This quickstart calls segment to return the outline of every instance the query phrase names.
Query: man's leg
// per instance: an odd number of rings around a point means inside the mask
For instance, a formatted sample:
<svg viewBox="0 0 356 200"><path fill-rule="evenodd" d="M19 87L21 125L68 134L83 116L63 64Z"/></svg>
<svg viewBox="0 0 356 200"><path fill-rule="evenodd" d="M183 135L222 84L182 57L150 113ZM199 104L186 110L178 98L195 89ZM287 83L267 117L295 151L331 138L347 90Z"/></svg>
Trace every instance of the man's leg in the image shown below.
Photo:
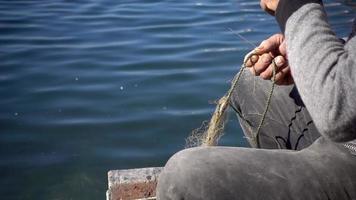
<svg viewBox="0 0 356 200"><path fill-rule="evenodd" d="M291 86L276 86L274 90L271 102L263 125L260 134L260 140L261 148L273 149L278 148L298 150L302 149L312 144L321 135L317 130L294 85ZM257 128L259 124L264 110L266 106L267 99L272 85L271 81L264 80L259 77L254 76L247 70L245 70L236 89L234 90L232 98L231 105L234 109L238 110L242 113L244 120L239 116L239 120L245 134L248 139L252 138L256 133ZM251 140L249 140L251 146L256 147L256 144Z"/></svg>
<svg viewBox="0 0 356 200"><path fill-rule="evenodd" d="M314 142L320 135L313 124L309 115L293 87L276 87L267 117L261 133L260 141L262 148L304 149L299 151L223 147L195 148L182 151L174 155L169 161L160 176L157 188L158 199L208 199L299 199L356 199L356 174L354 170L356 166L356 157L351 155L344 147L321 138ZM241 111L245 120L240 118L241 123L247 137L254 133L259 122L264 109L271 83L252 76L245 71L237 89L234 93L232 104L234 108Z"/></svg>
<svg viewBox="0 0 356 200"><path fill-rule="evenodd" d="M256 149L250 148L224 147L203 147L188 149L175 154L168 162L159 178L157 189L157 196L159 200L193 200L197 199L208 200L227 200L236 199L257 200L262 199L266 200L291 199L302 200L311 199L315 200L320 199L333 199L337 200L350 199L356 199L356 157L351 155L344 147L339 144L333 143L323 138L320 138L309 147L300 151Z"/></svg>

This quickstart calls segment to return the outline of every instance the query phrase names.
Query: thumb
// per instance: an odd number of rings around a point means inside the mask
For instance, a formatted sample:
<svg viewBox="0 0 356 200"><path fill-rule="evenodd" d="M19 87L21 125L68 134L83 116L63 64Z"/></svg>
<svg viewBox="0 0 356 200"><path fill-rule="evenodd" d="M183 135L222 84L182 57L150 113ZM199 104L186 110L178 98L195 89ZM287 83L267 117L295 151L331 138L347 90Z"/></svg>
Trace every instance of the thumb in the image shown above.
<svg viewBox="0 0 356 200"><path fill-rule="evenodd" d="M287 57L286 43L285 39L279 47L279 51L282 56Z"/></svg>
<svg viewBox="0 0 356 200"><path fill-rule="evenodd" d="M275 11L271 10L267 5L269 3L268 0L261 0L260 2L260 6L262 9L263 10L267 12L269 14L273 16L275 15Z"/></svg>
<svg viewBox="0 0 356 200"><path fill-rule="evenodd" d="M279 46L282 44L284 40L284 36L281 34L276 34L261 42L261 44L255 50L256 53L260 55L265 54L263 53L268 53L272 52L273 53L279 52Z"/></svg>

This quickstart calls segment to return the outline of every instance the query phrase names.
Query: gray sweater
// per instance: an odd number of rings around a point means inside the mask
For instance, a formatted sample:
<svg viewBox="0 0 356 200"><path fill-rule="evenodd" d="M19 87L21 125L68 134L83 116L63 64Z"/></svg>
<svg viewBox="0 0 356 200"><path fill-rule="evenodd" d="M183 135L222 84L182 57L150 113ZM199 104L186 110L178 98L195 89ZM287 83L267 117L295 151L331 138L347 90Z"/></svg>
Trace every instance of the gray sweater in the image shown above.
<svg viewBox="0 0 356 200"><path fill-rule="evenodd" d="M335 35L327 21L326 14L321 1L295 0L281 0L276 12L277 20L285 34L289 62L294 80L301 97L305 104L317 128L322 135L336 142L348 142L345 146L356 149L356 60L356 38L353 33L345 44Z"/></svg>

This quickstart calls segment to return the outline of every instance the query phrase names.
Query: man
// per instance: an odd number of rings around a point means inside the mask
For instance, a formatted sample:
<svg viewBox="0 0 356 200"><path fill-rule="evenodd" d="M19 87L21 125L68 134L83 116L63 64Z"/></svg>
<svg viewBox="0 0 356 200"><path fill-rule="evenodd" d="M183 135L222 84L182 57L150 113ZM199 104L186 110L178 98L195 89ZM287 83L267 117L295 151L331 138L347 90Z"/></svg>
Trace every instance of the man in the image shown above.
<svg viewBox="0 0 356 200"><path fill-rule="evenodd" d="M323 6L321 0L261 0L261 7L270 14L275 15L283 33L275 35L261 43L257 49L258 55L251 58L248 64L251 72L244 72L241 86L234 93L234 99L231 105L240 110L244 118L239 120L248 139L255 131L264 108L271 82L262 79L272 79L272 59L275 59L277 66L276 83L282 85L275 90L265 124L261 131L260 144L263 149L223 147L204 147L188 149L177 153L168 161L159 179L157 199L220 199L262 199L266 200L287 199L356 199L356 156L355 152L356 126L356 40L353 33L345 43L336 37L327 22Z"/></svg>

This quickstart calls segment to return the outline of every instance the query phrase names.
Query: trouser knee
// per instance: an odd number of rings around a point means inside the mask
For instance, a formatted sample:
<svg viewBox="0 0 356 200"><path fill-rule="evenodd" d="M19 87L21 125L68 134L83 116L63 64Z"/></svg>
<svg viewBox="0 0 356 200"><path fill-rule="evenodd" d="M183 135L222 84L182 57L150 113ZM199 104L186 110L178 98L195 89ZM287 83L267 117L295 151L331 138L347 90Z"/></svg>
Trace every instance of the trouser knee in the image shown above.
<svg viewBox="0 0 356 200"><path fill-rule="evenodd" d="M190 183L193 183L193 181L189 180L191 177L189 164L195 160L196 160L195 155L199 148L192 148L190 149L183 150L173 155L168 161L159 177L157 188L157 198L162 200L165 199L180 199L184 196L184 192L188 188Z"/></svg>

